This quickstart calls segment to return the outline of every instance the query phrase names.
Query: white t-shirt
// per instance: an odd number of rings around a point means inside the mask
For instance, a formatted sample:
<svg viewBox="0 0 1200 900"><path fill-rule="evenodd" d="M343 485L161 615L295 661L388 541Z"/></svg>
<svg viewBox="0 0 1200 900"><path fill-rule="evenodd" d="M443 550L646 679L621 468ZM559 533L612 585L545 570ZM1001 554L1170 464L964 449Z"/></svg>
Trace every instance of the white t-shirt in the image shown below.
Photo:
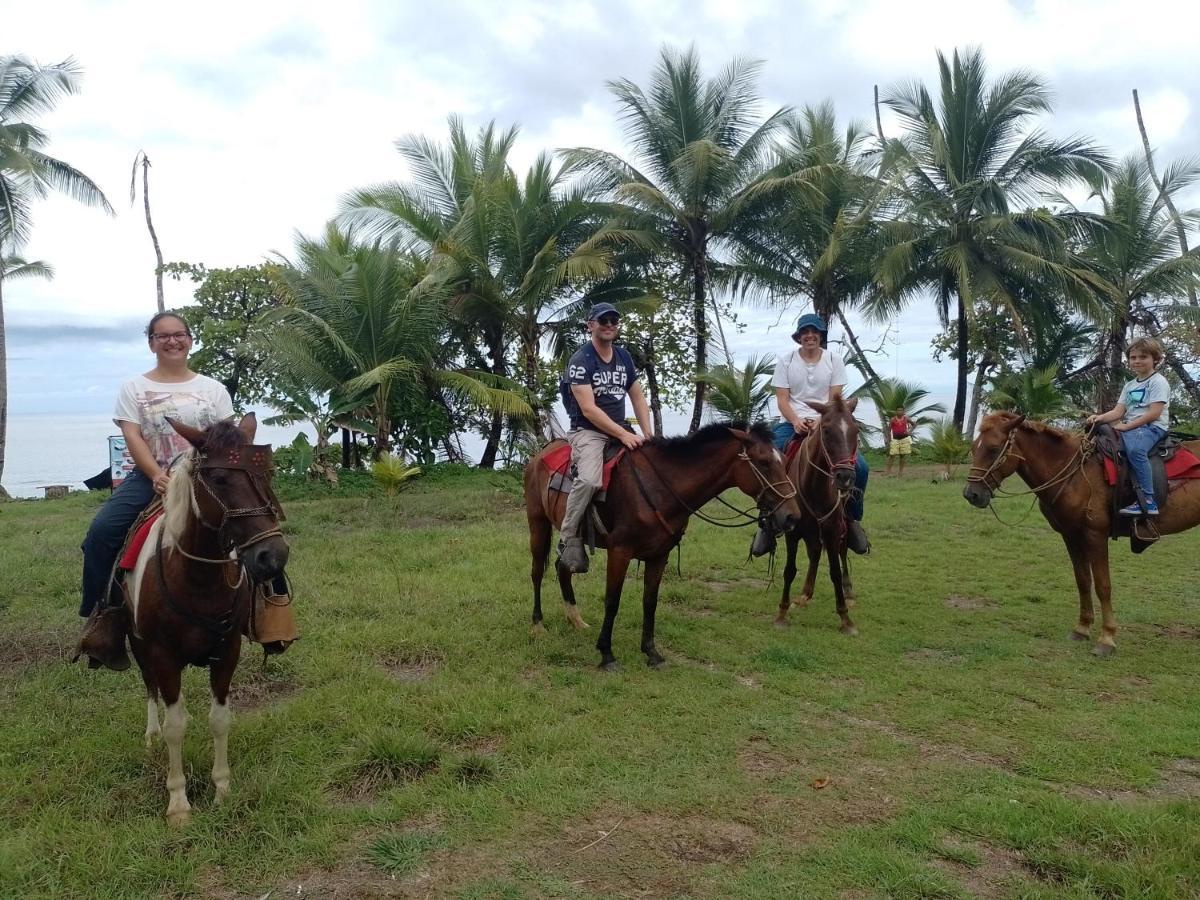
<svg viewBox="0 0 1200 900"><path fill-rule="evenodd" d="M810 364L801 357L799 350L795 349L782 356L776 366L772 382L772 387L788 389L792 408L801 419L819 418L819 414L806 401L828 402L831 388L845 385L847 381L845 366L842 358L823 348L821 356L816 362Z"/></svg>
<svg viewBox="0 0 1200 900"><path fill-rule="evenodd" d="M168 416L196 428L205 428L234 414L231 398L223 384L205 375L198 374L187 382L164 384L139 375L124 384L119 393L114 414L114 423L131 422L137 424L159 466L166 467L176 455L191 447L185 439L177 434L166 420Z"/></svg>
<svg viewBox="0 0 1200 900"><path fill-rule="evenodd" d="M1158 419L1144 424L1156 426L1164 430L1169 429L1169 409L1171 389L1169 383L1161 373L1155 372L1143 381L1132 379L1124 385L1119 402L1127 407L1122 422L1129 422L1150 412L1151 405L1156 402L1162 402L1164 406Z"/></svg>

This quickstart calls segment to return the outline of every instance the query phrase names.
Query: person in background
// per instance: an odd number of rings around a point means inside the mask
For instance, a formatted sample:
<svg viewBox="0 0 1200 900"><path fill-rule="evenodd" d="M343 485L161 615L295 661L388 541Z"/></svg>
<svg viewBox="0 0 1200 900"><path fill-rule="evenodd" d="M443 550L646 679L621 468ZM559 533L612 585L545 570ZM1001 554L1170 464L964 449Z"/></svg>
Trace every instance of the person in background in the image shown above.
<svg viewBox="0 0 1200 900"><path fill-rule="evenodd" d="M907 458L912 452L912 425L903 407L897 407L888 424L890 438L888 452L888 460L885 472L885 477L891 477L893 462L899 457L898 476L902 478Z"/></svg>

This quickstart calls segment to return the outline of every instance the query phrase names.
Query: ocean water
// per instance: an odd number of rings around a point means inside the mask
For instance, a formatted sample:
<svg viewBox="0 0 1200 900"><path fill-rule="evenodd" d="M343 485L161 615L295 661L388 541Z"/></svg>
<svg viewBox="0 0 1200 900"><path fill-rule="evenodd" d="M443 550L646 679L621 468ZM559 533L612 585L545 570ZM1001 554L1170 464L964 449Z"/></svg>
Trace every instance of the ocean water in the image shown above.
<svg viewBox="0 0 1200 900"><path fill-rule="evenodd" d="M108 415L84 415L15 415L9 417L6 459L2 483L13 497L41 497L45 485L65 484L80 490L86 489L82 482L108 467L108 436L120 433ZM279 446L289 443L303 430L313 439L312 429L301 426L273 427L259 423L257 440Z"/></svg>

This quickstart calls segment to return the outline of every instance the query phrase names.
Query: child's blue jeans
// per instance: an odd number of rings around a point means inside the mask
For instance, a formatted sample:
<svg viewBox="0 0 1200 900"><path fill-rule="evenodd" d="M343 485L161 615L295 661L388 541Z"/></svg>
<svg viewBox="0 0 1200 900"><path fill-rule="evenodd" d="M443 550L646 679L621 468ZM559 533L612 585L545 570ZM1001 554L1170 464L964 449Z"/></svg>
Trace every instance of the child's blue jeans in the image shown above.
<svg viewBox="0 0 1200 900"><path fill-rule="evenodd" d="M1141 489L1148 502L1155 502L1152 473L1148 453L1165 433L1165 429L1153 424L1148 424L1120 433L1125 453L1136 482Z"/></svg>

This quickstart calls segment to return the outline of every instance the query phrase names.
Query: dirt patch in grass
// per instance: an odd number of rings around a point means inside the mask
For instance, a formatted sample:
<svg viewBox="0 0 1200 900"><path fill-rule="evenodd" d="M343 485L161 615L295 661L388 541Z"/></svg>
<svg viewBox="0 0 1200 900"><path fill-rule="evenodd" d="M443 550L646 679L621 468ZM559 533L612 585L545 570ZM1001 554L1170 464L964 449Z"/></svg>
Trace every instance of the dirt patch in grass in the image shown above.
<svg viewBox="0 0 1200 900"><path fill-rule="evenodd" d="M0 632L0 675L16 675L40 665L65 662L73 652L78 639L78 633L43 627L9 627Z"/></svg>
<svg viewBox="0 0 1200 900"><path fill-rule="evenodd" d="M239 667L230 689L231 700L235 711L247 711L262 708L278 702L298 692L300 685L289 672L278 670L270 661L265 668L257 661Z"/></svg>
<svg viewBox="0 0 1200 900"><path fill-rule="evenodd" d="M947 597L944 602L946 607L954 609L973 611L989 608L993 608L997 606L996 602L989 598L983 597L952 594Z"/></svg>
<svg viewBox="0 0 1200 900"><path fill-rule="evenodd" d="M965 661L963 656L941 648L922 647L904 652L904 656L907 660L919 662L937 662L955 664Z"/></svg>
<svg viewBox="0 0 1200 900"><path fill-rule="evenodd" d="M1031 887L1024 876L1028 868L1019 854L1007 848L984 842L951 837L943 842L947 855L933 860L934 867L957 881L969 896L983 898L999 898L1011 896L1021 887ZM962 859L966 856L974 857L977 862L969 863Z"/></svg>
<svg viewBox="0 0 1200 900"><path fill-rule="evenodd" d="M758 840L753 829L741 823L698 817L674 818L637 813L596 815L584 821L568 825L555 846L542 846L535 852L542 866L593 896L662 897L688 893L701 867L708 864L737 865L749 858Z"/></svg>
<svg viewBox="0 0 1200 900"><path fill-rule="evenodd" d="M786 770L787 762L783 756L772 749L769 741L765 737L752 736L744 747L739 750L737 757L740 770L748 776L754 779L766 780L779 777Z"/></svg>
<svg viewBox="0 0 1200 900"><path fill-rule="evenodd" d="M1183 623L1169 623L1165 624L1156 624L1153 626L1156 634L1161 637L1171 637L1194 638L1200 637L1200 626Z"/></svg>
<svg viewBox="0 0 1200 900"><path fill-rule="evenodd" d="M1126 803L1139 803L1149 801L1176 800L1184 799L1193 800L1200 799L1200 759L1190 758L1177 758L1167 763L1160 771L1159 781L1150 787L1139 790L1123 788L1112 789L1077 785L1070 786L1065 792L1070 796L1086 800L1116 801Z"/></svg>
<svg viewBox="0 0 1200 900"><path fill-rule="evenodd" d="M427 680L439 669L443 662L441 654L429 649L423 648L390 654L380 660L381 667L397 680L404 682L419 682Z"/></svg>

